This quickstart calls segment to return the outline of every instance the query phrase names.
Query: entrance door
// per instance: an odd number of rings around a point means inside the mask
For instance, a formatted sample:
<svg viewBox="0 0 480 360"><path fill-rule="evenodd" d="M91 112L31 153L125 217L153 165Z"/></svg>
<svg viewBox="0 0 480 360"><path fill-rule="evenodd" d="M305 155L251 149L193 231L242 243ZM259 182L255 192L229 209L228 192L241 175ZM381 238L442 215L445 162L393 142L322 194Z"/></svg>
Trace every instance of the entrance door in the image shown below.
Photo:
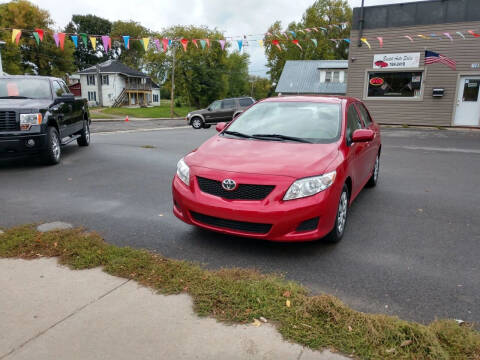
<svg viewBox="0 0 480 360"><path fill-rule="evenodd" d="M480 101L479 97L480 81L480 76L462 76L460 79L457 92L458 96L456 104L456 109L454 125L465 126L480 126Z"/></svg>

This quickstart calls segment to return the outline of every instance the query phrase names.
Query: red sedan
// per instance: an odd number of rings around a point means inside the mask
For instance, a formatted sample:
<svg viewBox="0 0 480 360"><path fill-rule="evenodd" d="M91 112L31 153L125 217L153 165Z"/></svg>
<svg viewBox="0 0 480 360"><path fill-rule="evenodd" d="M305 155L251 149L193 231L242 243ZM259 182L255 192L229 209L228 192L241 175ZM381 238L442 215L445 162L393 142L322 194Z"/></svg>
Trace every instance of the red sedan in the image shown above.
<svg viewBox="0 0 480 360"><path fill-rule="evenodd" d="M217 123L218 134L179 161L173 183L174 214L186 223L228 234L277 241L308 241L325 237L333 242L338 242L344 235L349 206L365 185L375 186L378 178L381 143L379 126L375 123L363 103L354 98L340 97L297 96L270 98L256 103L229 124Z"/></svg>

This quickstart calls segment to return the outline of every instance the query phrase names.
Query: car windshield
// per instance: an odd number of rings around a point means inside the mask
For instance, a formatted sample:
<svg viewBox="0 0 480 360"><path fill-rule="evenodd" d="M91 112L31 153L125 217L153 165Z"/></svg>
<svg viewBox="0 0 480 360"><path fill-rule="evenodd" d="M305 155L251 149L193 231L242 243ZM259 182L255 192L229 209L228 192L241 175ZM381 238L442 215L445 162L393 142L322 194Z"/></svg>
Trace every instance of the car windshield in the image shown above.
<svg viewBox="0 0 480 360"><path fill-rule="evenodd" d="M43 99L49 99L52 97L50 87L49 80L45 79L25 78L0 78L0 98L20 98Z"/></svg>
<svg viewBox="0 0 480 360"><path fill-rule="evenodd" d="M340 104L309 102L277 101L279 102L264 102L254 105L237 118L228 128L226 133L235 136L233 133L241 133L246 139L250 136L267 140L280 140L289 141L288 137L306 140L305 142L322 143L330 143L336 141L340 136L341 125L340 108Z"/></svg>

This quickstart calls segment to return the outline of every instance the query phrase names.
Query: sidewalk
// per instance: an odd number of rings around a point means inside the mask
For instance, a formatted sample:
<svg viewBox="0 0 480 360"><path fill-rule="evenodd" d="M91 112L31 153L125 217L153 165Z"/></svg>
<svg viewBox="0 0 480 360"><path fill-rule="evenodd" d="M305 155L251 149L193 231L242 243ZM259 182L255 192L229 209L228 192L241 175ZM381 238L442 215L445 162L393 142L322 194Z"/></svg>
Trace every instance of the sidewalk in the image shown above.
<svg viewBox="0 0 480 360"><path fill-rule="evenodd" d="M253 325L224 325L211 318L200 318L193 313L191 298L187 295L176 295L168 296L158 295L130 280L111 276L98 269L74 271L57 264L57 259L41 259L35 260L0 259L0 359L34 359L38 360L51 359L300 359L339 360L348 358L326 351L317 353L299 345L285 342L272 325L266 324L257 327Z"/></svg>

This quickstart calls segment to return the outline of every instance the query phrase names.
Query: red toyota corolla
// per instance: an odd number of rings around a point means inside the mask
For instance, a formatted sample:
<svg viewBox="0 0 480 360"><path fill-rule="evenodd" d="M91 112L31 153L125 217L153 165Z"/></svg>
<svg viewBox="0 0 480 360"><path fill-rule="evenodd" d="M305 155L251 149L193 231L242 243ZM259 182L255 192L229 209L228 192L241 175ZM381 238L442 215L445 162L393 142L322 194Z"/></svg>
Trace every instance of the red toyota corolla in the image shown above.
<svg viewBox="0 0 480 360"><path fill-rule="evenodd" d="M179 161L173 183L174 214L186 223L228 234L278 241L308 241L325 237L335 243L343 237L349 206L365 185L375 186L378 178L381 143L379 126L374 122L363 103L354 98L337 97L296 96L270 98L256 103L228 125L224 123L217 124L218 134Z"/></svg>

